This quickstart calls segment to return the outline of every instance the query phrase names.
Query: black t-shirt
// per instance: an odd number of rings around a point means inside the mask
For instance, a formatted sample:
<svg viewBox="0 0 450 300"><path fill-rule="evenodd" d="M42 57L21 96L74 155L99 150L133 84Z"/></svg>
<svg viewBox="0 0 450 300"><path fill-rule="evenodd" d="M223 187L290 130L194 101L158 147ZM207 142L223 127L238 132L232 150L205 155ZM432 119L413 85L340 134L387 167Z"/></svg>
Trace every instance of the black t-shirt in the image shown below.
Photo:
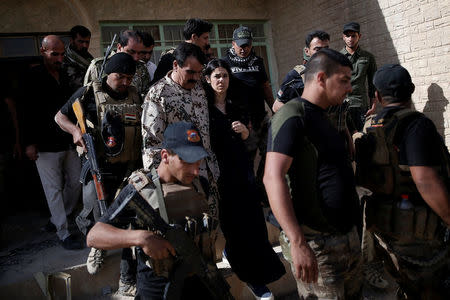
<svg viewBox="0 0 450 300"><path fill-rule="evenodd" d="M41 64L31 68L26 74L21 86L24 112L24 121L23 125L24 143L26 145L37 144L39 151L44 152L55 152L68 150L73 145L71 135L63 131L54 121L54 117L62 105L66 102L70 95L67 75L60 70L58 81L49 73L43 64Z"/></svg>
<svg viewBox="0 0 450 300"><path fill-rule="evenodd" d="M396 132L394 142L399 149L399 163L402 165L417 166L440 166L443 164L442 157L442 147L443 141L432 121L424 115L420 115L419 117L413 119L405 128L402 132ZM404 108L395 106L394 106L386 107L376 116L375 121L390 118L395 113Z"/></svg>
<svg viewBox="0 0 450 300"><path fill-rule="evenodd" d="M269 80L264 65L263 59L257 56L251 56L254 58L239 62L232 59L233 56L229 53L225 58L231 68L234 79L230 87L230 94L236 105L248 112L252 121L252 125L258 127L266 113L264 104L265 98L263 84Z"/></svg>
<svg viewBox="0 0 450 300"><path fill-rule="evenodd" d="M309 172L302 169L297 162L298 154L304 145L304 136L316 147L318 158L317 181L321 209L328 222L341 231L346 232L356 223L358 218L354 214L358 209L355 200L356 192L353 174L345 144L338 132L329 121L325 110L303 99L294 99L283 107L275 115L277 126L274 126L274 119L269 129L267 152L278 152L292 157L293 161L288 174L291 178L296 178L294 172ZM298 115L294 116L285 112L294 108L292 105L287 105L293 101L301 101L304 106L304 114L303 118ZM307 201L310 199L299 199L300 192L295 190L297 186L294 182L291 186L294 205L296 201ZM301 216L302 212L296 211L297 218Z"/></svg>

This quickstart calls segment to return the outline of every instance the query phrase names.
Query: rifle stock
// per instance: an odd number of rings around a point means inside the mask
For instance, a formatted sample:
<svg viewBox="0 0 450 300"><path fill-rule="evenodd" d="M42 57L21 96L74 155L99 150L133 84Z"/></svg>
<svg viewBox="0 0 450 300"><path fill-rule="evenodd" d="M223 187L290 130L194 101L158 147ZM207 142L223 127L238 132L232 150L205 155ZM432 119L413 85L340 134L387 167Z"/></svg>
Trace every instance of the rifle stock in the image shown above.
<svg viewBox="0 0 450 300"><path fill-rule="evenodd" d="M82 106L78 98L72 105L72 108L74 112L83 135L83 139L85 142L87 150L86 157L87 155L87 160L84 165L80 180L84 184L86 180L86 169L90 170L94 183L96 192L99 205L100 213L102 216L107 210L105 198L104 188L101 175L96 156L93 137L87 132L86 127L86 123Z"/></svg>
<svg viewBox="0 0 450 300"><path fill-rule="evenodd" d="M130 208L137 214L137 222L144 227L160 233L164 238L170 242L175 249L177 254L175 258L174 268L168 278L170 283L165 287L164 300L176 300L181 299L184 279L190 274L196 274L208 290L213 300L235 300L229 290L230 287L219 271L214 263L209 263L204 259L194 241L185 231L180 225L168 225L162 218L140 194L133 188L133 192L127 195L116 211L111 214L110 221L113 221L126 206ZM143 255L143 250L139 252Z"/></svg>

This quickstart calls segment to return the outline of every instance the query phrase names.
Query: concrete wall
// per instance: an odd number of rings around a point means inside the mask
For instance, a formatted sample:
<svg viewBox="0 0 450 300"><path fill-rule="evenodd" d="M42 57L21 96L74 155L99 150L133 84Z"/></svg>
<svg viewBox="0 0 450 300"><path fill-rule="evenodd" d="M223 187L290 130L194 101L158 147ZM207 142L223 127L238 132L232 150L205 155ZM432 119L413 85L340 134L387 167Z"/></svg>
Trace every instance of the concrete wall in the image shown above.
<svg viewBox="0 0 450 300"><path fill-rule="evenodd" d="M340 50L343 46L341 32L343 24L350 21L358 21L361 25L362 37L361 46L375 55L378 66L387 63L400 63L410 71L417 90L413 95L413 101L416 108L420 111L424 111L435 123L441 135L445 136L447 146L450 146L450 113L447 109L450 95L450 1L446 0L343 0L326 0L306 1L286 0L281 3L275 0L268 0L267 4L272 28L274 52L278 68L278 77L279 83L292 66L300 62L301 49L304 45L304 38L307 32L313 29L323 29L331 35L331 47Z"/></svg>

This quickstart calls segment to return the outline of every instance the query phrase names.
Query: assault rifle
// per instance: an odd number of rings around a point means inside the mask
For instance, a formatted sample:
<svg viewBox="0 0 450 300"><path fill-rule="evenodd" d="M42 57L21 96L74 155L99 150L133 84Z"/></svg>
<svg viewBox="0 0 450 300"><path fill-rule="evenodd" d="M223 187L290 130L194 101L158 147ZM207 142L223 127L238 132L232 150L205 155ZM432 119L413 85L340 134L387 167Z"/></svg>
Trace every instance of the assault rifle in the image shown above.
<svg viewBox="0 0 450 300"><path fill-rule="evenodd" d="M104 67L105 69L106 62L110 53L111 53L112 49L113 46L117 36L117 34L114 34L113 38L109 46L108 46L106 51L105 54L101 68L100 75L99 73L98 80L101 81L102 81L102 76L104 72Z"/></svg>
<svg viewBox="0 0 450 300"><path fill-rule="evenodd" d="M187 234L182 226L178 225L170 225L165 222L157 211L133 188L129 194L124 195L125 199L121 203L117 210L111 214L110 221L113 221L123 209L127 207L136 213L138 225L142 226L158 233L169 242L175 248L177 256L174 259L173 269L168 275L169 282L165 289L164 295L164 299L169 300L176 300L181 299L184 280L189 274L196 274L207 289L213 300L233 300L234 298L229 290L230 287L219 271L214 263L208 263L202 256L200 250L195 244L193 239ZM146 255L144 260L149 260ZM139 252L144 255L143 251Z"/></svg>
<svg viewBox="0 0 450 300"><path fill-rule="evenodd" d="M90 171L94 182L101 215L103 215L106 211L106 203L104 194L104 189L102 180L102 176L98 164L94 144L94 140L91 134L86 131L86 126L84 114L80 101L77 99L72 105L73 110L75 114L80 127L87 150L86 156L87 160L83 165L80 177L80 183L86 183L87 172Z"/></svg>

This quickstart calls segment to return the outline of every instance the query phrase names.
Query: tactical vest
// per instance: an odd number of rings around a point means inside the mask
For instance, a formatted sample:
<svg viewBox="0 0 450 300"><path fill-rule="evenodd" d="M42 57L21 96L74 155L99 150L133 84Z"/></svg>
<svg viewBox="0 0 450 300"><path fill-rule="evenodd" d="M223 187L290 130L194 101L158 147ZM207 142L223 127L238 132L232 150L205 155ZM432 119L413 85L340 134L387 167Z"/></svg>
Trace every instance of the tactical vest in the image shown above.
<svg viewBox="0 0 450 300"><path fill-rule="evenodd" d="M366 222L373 231L381 233L398 240L410 240L414 238L432 240L436 237L439 221L439 217L429 208L421 197L412 178L408 165L399 165L399 147L395 144L398 136L402 136L407 127L415 120L424 114L410 109L402 109L388 118L376 123L371 119L371 126L365 126L364 133L355 138L356 158L356 175L357 183L373 192L372 200L366 204ZM444 178L448 179L450 163L447 148L442 143L442 156L445 162L437 171ZM414 205L413 209L407 210L399 208L402 195L407 195Z"/></svg>
<svg viewBox="0 0 450 300"><path fill-rule="evenodd" d="M92 86L97 109L97 119L98 125L95 129L91 123L91 126L97 137L97 149L101 152L101 156L105 158L108 163L123 163L140 159L141 154L140 150L141 146L141 130L140 126L141 116L141 100L134 86L130 86L128 89L128 98L121 100L115 100L102 90L102 83L96 80L89 84L87 90L89 90ZM121 152L114 156L107 156L104 150L105 146L102 142L101 129L99 129L105 115L108 111L120 116L124 127L124 133L123 148Z"/></svg>
<svg viewBox="0 0 450 300"><path fill-rule="evenodd" d="M161 216L167 223L181 225L192 238L201 251L203 257L210 261L215 261L215 245L218 221L210 216L206 195L198 178L194 179L192 185L188 186L182 185L175 183L167 183L161 184L155 168L153 168L149 174L145 174L143 170L137 170L129 177L129 183L133 185L138 192L153 208L158 210ZM173 266L173 260L164 260L158 261L154 260L152 267L156 273L164 276L168 274Z"/></svg>
<svg viewBox="0 0 450 300"><path fill-rule="evenodd" d="M287 177L288 184L292 194L294 208L299 222L317 231L330 233L339 231L334 226L329 223L323 213L321 206L322 200L318 185L318 151L306 135L301 142L302 146L299 153L294 156L296 158L291 166L291 169ZM276 131L284 124L276 122L283 113L282 121L294 117L299 117L303 119L305 114L304 103L300 101L290 101L284 105L291 108L278 111L272 119L271 127ZM297 197L301 201L296 201Z"/></svg>

